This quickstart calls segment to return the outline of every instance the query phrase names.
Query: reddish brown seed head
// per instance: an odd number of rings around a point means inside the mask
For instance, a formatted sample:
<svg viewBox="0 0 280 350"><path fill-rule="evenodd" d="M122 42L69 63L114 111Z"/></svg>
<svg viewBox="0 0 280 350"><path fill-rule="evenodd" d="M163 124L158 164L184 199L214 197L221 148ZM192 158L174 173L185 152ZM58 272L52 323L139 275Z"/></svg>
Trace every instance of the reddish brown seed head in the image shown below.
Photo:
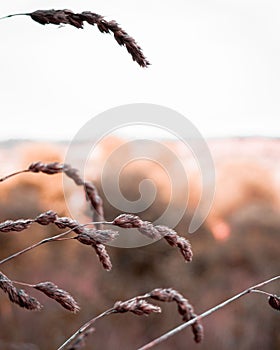
<svg viewBox="0 0 280 350"><path fill-rule="evenodd" d="M143 222L138 216L131 214L121 214L113 220L113 224L120 227L125 228L140 228Z"/></svg>

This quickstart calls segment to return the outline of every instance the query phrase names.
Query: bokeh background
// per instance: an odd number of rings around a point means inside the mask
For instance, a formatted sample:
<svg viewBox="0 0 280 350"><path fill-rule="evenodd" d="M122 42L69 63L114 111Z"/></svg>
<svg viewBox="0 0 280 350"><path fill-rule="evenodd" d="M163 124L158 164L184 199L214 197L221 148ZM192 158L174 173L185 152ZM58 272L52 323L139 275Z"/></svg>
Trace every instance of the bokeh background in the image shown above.
<svg viewBox="0 0 280 350"><path fill-rule="evenodd" d="M280 98L280 2L275 0L144 0L137 2L126 0L91 1L61 0L16 0L0 3L0 17L10 14L53 8L77 11L89 10L116 20L137 41L152 64L148 69L141 69L112 38L87 25L84 30L68 27L43 26L24 16L0 20L0 119L0 177L23 168L35 161L63 161L70 141L90 118L113 107L130 103L154 103L171 108L186 116L198 129L207 141L215 164L216 176L216 191L211 211L199 231L190 237L195 257L191 264L185 264L179 253L161 241L147 246L131 249L108 247L113 263L113 271L105 273L91 249L72 241L46 245L3 265L3 272L12 279L32 283L49 280L70 291L81 304L81 313L70 315L54 302L35 293L46 306L41 313L31 313L12 305L0 290L0 350L54 350L82 324L119 300L126 299L157 287L173 287L185 295L199 313L253 284L279 273L280 185ZM272 350L280 348L279 314L267 306L266 297L252 294L205 319L205 341L200 345L194 344L190 330L186 330L160 345L158 349L257 349ZM87 223L90 215L82 190L63 180L62 175L23 174L0 184L0 220L34 217L43 211L51 209L62 215L69 215ZM142 318L132 315L114 315L97 323L86 349L135 349L182 322L174 305L163 305L163 314ZM167 175L154 164L138 161L125 168L120 179L121 190L128 199L135 200L139 197L138 186L142 179L150 178L156 183L158 191L155 203L140 215L145 219L153 221L165 209L170 193ZM165 139L159 131L157 138L180 155L189 178L189 186L178 178L182 194L177 200L177 207L187 207L185 216L176 228L181 235L187 235L187 228L199 198L201 189L199 170L189 153L185 153L174 138ZM5 257L30 244L58 232L54 227L34 227L23 233L0 234L1 257ZM100 172L105 158L128 137L139 137L136 130L128 135L111 136L103 140L88 163L86 178L95 182L101 193ZM112 218L120 213L104 199L106 218ZM264 289L279 294L279 284L273 284ZM147 131L140 137L155 137L154 132ZM187 205L184 195L187 191L189 198ZM159 162L166 156L159 153ZM79 145L76 154L79 161Z"/></svg>
<svg viewBox="0 0 280 350"><path fill-rule="evenodd" d="M76 315L71 315L54 302L34 293L45 305L44 311L35 313L25 311L10 303L5 295L0 294L1 312L1 349L54 349L86 321L111 306L117 300L123 300L158 287L173 287L185 295L194 306L197 313L202 312L247 287L279 273L280 185L280 170L279 163L280 141L276 139L252 138L210 139L208 143L216 167L216 192L209 216L197 232L189 237L193 247L194 258L192 263L186 265L178 252L161 241L142 247L129 249L108 247L113 263L113 271L107 272L102 269L92 249L72 241L58 242L43 246L4 265L2 271L12 279L32 283L49 280L72 293L81 305L81 312ZM170 349L278 349L280 344L279 333L279 314L269 307L265 296L250 295L204 319L205 339L201 345L194 344L190 328L160 344L159 349ZM61 215L71 215L66 206L72 201L79 209L74 217L82 222L91 221L90 213L81 188L76 188L73 183L63 182L62 175L22 174L1 184L0 220L34 217L39 213L49 209L55 210ZM96 331L88 340L87 349L134 349L182 322L174 305L163 305L163 314L146 317L131 315L114 315L99 321L96 325ZM141 161L132 163L120 176L120 188L131 201L139 196L138 185L142 179L151 178L157 185L158 191L155 204L140 215L145 219L152 221L165 209L169 198L170 183L161 168L152 164L144 166ZM23 142L1 144L1 176L25 167L34 160L51 161L62 161L67 148L66 144ZM4 257L58 231L53 226L35 226L21 233L1 233L1 256ZM186 236L187 227L200 194L200 179L191 159L186 154L185 162L189 180L189 187L177 180L183 191L189 191L189 201L187 205L178 197L177 206L187 206L186 214L176 228L179 233ZM126 140L108 136L99 146L99 157L89 159L85 177L94 181L102 193L100 182L100 170L103 162L113 150ZM105 200L105 212L108 221L120 213ZM160 140L173 150L180 149L180 145L177 141ZM274 293L280 289L274 284L264 289ZM163 161L164 154L159 154L158 162Z"/></svg>

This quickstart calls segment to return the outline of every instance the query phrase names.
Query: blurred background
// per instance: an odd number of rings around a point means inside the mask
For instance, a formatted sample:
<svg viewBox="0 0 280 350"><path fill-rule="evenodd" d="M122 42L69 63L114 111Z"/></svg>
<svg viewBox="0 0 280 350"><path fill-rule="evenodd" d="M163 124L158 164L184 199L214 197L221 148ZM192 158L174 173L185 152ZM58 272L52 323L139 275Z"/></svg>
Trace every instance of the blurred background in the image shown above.
<svg viewBox="0 0 280 350"><path fill-rule="evenodd" d="M193 246L194 258L192 263L185 264L179 252L161 240L147 246L131 249L108 247L113 265L111 273L103 270L92 249L72 241L52 243L38 248L3 265L3 272L12 279L32 283L49 280L72 293L81 305L81 312L76 315L71 315L54 302L32 291L45 305L44 311L35 313L25 311L10 303L5 295L1 294L1 349L54 349L68 336L87 320L113 305L116 300L124 300L158 287L172 287L184 294L194 306L196 312L200 313L247 287L279 273L280 185L280 170L279 163L280 141L276 139L258 138L228 138L224 139L209 139L208 144L215 164L216 174L216 192L211 210L205 222L195 234L186 236L187 228L200 195L200 178L191 158L187 154L184 162L189 180L189 187L178 179L178 186L190 194L186 213L176 229L180 234L189 238ZM252 295L242 299L205 319L205 340L200 346L194 343L189 328L160 345L161 349L244 349L278 349L280 344L278 325L280 315L268 306L266 296ZM51 209L57 211L59 215L71 215L66 206L71 200L79 210L74 217L84 223L92 220L82 189L69 182L63 184L61 175L23 174L1 183L0 220L34 217L39 213ZM134 349L182 322L174 305L163 305L163 314L146 317L131 315L114 315L99 321L96 325L96 331L88 341L87 349ZM120 186L125 196L132 200L139 196L138 185L141 180L148 178L153 180L158 190L155 203L141 214L142 219L154 221L168 204L170 187L166 174L154 164L144 166L140 160L121 173ZM25 168L33 161L40 160L44 162L63 161L67 147L64 143L2 142L1 147L1 176L16 170ZM5 257L47 236L56 234L58 230L51 226L45 227L33 225L29 230L19 233L1 233L1 256ZM89 160L86 174L87 178L94 181L102 194L99 171L108 155L126 139L106 137L99 146L99 156ZM104 199L105 217L110 220L120 213ZM175 151L179 149L180 143L168 140L160 141ZM267 291L275 293L280 289L275 284L265 287ZM175 203L179 206L187 206L179 197ZM163 163L164 154L160 154L157 161Z"/></svg>
<svg viewBox="0 0 280 350"><path fill-rule="evenodd" d="M15 0L0 3L0 16L51 8L79 11L89 10L116 20L137 41L152 64L148 69L141 69L112 38L87 25L84 30L68 27L43 26L24 16L0 20L0 112L1 117L0 140L0 177L26 167L33 161L64 161L70 142L89 119L110 108L129 103L154 103L174 109L187 117L207 141L216 169L216 191L210 213L196 234L186 235L187 229L201 194L200 173L191 154L182 150L179 141L173 138L165 139L160 132L156 137L181 157L188 179L188 185L178 177L177 185L182 194L176 198L177 208L186 207L186 213L175 229L190 239L194 253L193 263L185 264L178 251L161 241L142 247L131 249L108 247L113 264L112 272L103 271L92 249L71 241L45 245L2 266L2 271L12 279L32 283L49 280L72 293L81 305L81 313L70 315L54 302L34 292L45 305L43 312L31 313L11 304L0 290L0 350L44 350L55 349L87 320L108 308L117 300L124 300L157 287L173 287L185 295L194 306L196 313L200 313L247 287L279 273L280 263L279 231L280 227L280 122L280 84L280 2L276 0L175 0L109 1L40 0ZM275 350L280 348L279 314L267 306L266 297L252 294L204 319L205 339L201 345L194 344L189 328L160 345L158 349L254 349ZM0 184L0 220L34 217L45 210L53 209L60 215L70 215L83 222L89 221L91 214L81 189L64 180L61 175L23 174ZM182 322L174 305L163 305L163 314L146 317L131 315L113 315L97 323L95 332L89 340L86 349L135 349ZM171 191L167 175L156 164L141 161L131 163L120 175L120 189L130 201L139 198L138 184L144 179L153 179L158 191L155 202L140 215L151 222L165 210ZM85 173L86 179L94 181L104 199L106 219L111 219L120 213L103 196L100 179L100 169L109 154L126 140L127 135L111 135L100 142L97 152L89 159ZM40 227L34 225L27 232L0 234L1 259L43 238L58 233L54 226ZM266 286L267 291L280 294L278 284ZM165 161L166 154L158 153L158 163ZM128 137L139 137L137 130ZM79 161L79 144L75 156ZM156 136L151 132L149 138Z"/></svg>

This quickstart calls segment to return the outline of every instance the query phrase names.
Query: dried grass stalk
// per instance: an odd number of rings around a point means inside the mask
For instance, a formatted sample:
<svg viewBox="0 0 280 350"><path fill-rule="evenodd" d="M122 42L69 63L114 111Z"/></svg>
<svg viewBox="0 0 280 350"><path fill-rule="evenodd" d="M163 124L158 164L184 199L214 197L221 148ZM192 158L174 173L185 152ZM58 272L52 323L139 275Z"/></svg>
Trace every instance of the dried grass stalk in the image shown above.
<svg viewBox="0 0 280 350"><path fill-rule="evenodd" d="M57 213L51 210L48 211L40 214L34 219L34 223L35 222L41 225L47 225L55 222L56 220L57 222L58 217Z"/></svg>
<svg viewBox="0 0 280 350"><path fill-rule="evenodd" d="M192 260L193 255L190 242L186 239L184 237L180 236L173 230L165 226L159 225L155 227L158 231L160 233L170 246L178 248L183 256L186 262L191 262Z"/></svg>
<svg viewBox="0 0 280 350"><path fill-rule="evenodd" d="M96 188L91 182L85 181L84 184L84 189L86 194L86 198L90 203L93 210L93 221L104 221L104 216L103 201L101 197L100 197ZM97 228L102 228L102 224L97 224Z"/></svg>
<svg viewBox="0 0 280 350"><path fill-rule="evenodd" d="M21 304L27 300L32 302L37 299L31 297L22 290L17 290L14 286L14 284L18 284L33 288L42 292L50 298L55 300L66 309L74 313L79 312L80 308L74 298L67 292L63 290L58 288L54 283L50 282L42 282L34 285L23 282L13 281L9 280L5 275L0 272L0 278L2 289L7 292L11 300L12 301L17 303L17 297L19 296L24 300L20 300L20 306L24 307L29 308Z"/></svg>
<svg viewBox="0 0 280 350"><path fill-rule="evenodd" d="M231 303L251 293L255 292L267 295L270 297L275 297L269 293L259 290L259 288L280 279L280 275L277 275L248 288L217 305L209 309L201 314L178 326L174 328L157 338L151 341L138 349L139 350L147 350L165 341L179 332L183 330L189 326L193 326L195 323L199 322L204 318L226 306ZM202 329L199 325L200 323L195 327L193 327L193 332L198 332L197 336L198 338L196 341L200 339L202 335ZM274 303L274 301L271 302Z"/></svg>
<svg viewBox="0 0 280 350"><path fill-rule="evenodd" d="M156 226L154 226L151 222L147 221L143 221L139 229L138 229L140 233L141 233L149 238L154 239L159 239L163 237L163 235L161 235Z"/></svg>
<svg viewBox="0 0 280 350"><path fill-rule="evenodd" d="M160 225L154 225L148 221L142 221L138 216L131 214L121 214L113 220L112 224L124 228L136 228L144 235L152 239L158 239L163 238L167 241L170 246L179 248L180 251L184 258L186 262L191 262L193 255L190 242L185 238L180 236L173 230L166 226Z"/></svg>
<svg viewBox="0 0 280 350"><path fill-rule="evenodd" d="M77 169L73 168L68 164L54 162L46 164L39 161L31 164L28 168L11 174L0 179L0 183L16 175L23 173L30 172L37 173L41 172L45 174L52 175L56 174L63 173L74 181L77 186L83 186L87 201L90 202L91 208L93 211L93 221L98 221L97 228L102 230L102 221L104 221L104 215L103 202L101 197L100 197L96 188L91 182L85 181L81 178Z"/></svg>
<svg viewBox="0 0 280 350"><path fill-rule="evenodd" d="M152 313L159 313L161 312L161 308L150 303L149 303L145 300L141 300L133 299L135 300L123 301L125 302L119 301L115 303L113 308L115 313L120 313L131 312L135 314L140 316L144 315L148 315Z"/></svg>
<svg viewBox="0 0 280 350"><path fill-rule="evenodd" d="M14 221L8 220L0 224L0 232L10 232L14 231L18 232L29 228L32 223L37 223L41 225L55 224L60 229L65 229L67 228L78 235L72 239L76 239L81 243L87 245L91 245L95 250L101 262L106 269L106 270L110 270L112 266L108 253L107 253L104 245L117 237L118 231L90 229L85 227L85 224L80 224L79 222L68 217L59 217L56 212L51 210L40 214L34 219L21 219ZM151 222L141 220L138 216L130 214L121 214L111 222L102 221L102 223L109 224L124 228L136 228L143 234L151 238L159 238L163 237L171 246L178 247L186 262L191 262L193 254L189 241L183 237L179 236L175 231L165 226L159 225L154 226ZM45 243L53 239L51 238L33 246L32 249L42 243ZM55 236L54 240L59 240L61 236ZM27 248L23 251L31 250ZM7 261L4 259L1 263Z"/></svg>
<svg viewBox="0 0 280 350"><path fill-rule="evenodd" d="M179 293L171 288L165 289L158 288L150 292L143 295L137 296L131 299L124 301L117 301L112 308L105 311L99 315L93 318L87 322L60 346L58 350L70 349L69 344L86 332L97 320L101 318L112 314L119 313L123 313L130 312L140 316L145 315L147 316L153 313L161 313L161 308L151 303L147 302L148 297L158 301L165 302L169 302L173 301L177 303L178 308L180 315L182 315L184 320L192 318L196 316L193 311L192 307L187 300ZM196 342L201 342L203 335L203 329L199 321L196 321L193 330L195 337Z"/></svg>
<svg viewBox="0 0 280 350"><path fill-rule="evenodd" d="M102 230L88 229L84 228L82 233L77 236L76 239L80 242L87 245L93 245L98 243L105 244L115 239L118 234L116 231L110 230Z"/></svg>
<svg viewBox="0 0 280 350"><path fill-rule="evenodd" d="M16 304L23 308L25 308L28 310L40 310L42 307L38 300L33 297L28 295L23 289L18 289L14 286L12 281L6 276L1 272L0 273L0 289L1 289L6 293L7 293L9 298L11 302Z"/></svg>
<svg viewBox="0 0 280 350"><path fill-rule="evenodd" d="M166 302L175 302L177 305L178 311L182 318L185 323L197 316L194 311L192 306L187 299L183 297L180 293L175 290L170 288L164 289L158 288L149 293L151 298L159 301ZM196 321L196 322L192 324L192 329L194 336L194 340L198 343L203 340L203 329L202 325L200 321Z"/></svg>
<svg viewBox="0 0 280 350"><path fill-rule="evenodd" d="M89 11L85 11L81 13L74 13L70 10L65 9L63 10L56 10L53 9L49 10L38 10L34 12L30 13L15 14L3 17L3 18L7 18L20 15L26 15L31 17L35 21L43 25L50 24L58 25L67 24L75 27L81 29L84 27L84 21L93 26L96 25L101 33L113 33L115 39L120 46L125 46L127 50L132 57L132 59L138 63L142 67L148 67L150 64L144 55L141 48L132 37L128 35L128 33L121 28L117 22L113 20L109 21L105 20L103 16L97 14Z"/></svg>
<svg viewBox="0 0 280 350"><path fill-rule="evenodd" d="M28 218L29 219L8 220L0 224L0 232L5 232L5 233L14 231L19 232L28 229L32 223L37 223L45 226L51 224L55 224L59 229L63 229L70 228L74 232L78 234L87 233L89 229L86 229L84 225L73 219L68 217L59 217L57 213L51 210L40 214L34 219ZM93 236L93 232L97 232L96 239L102 240L101 234L102 230L91 230ZM108 233L104 239L104 240L108 241L109 239ZM113 235L110 236L113 239Z"/></svg>
<svg viewBox="0 0 280 350"><path fill-rule="evenodd" d="M83 244L92 246L94 249L98 257L104 268L109 272L112 268L112 264L109 256L103 243L107 243L111 241L116 237L118 233L116 231L108 230L98 230L84 229L84 232L78 235L76 238L79 242Z"/></svg>
<svg viewBox="0 0 280 350"><path fill-rule="evenodd" d="M68 164L66 164L55 162L46 164L41 162L36 162L31 164L27 170L31 172L40 172L51 175L56 174L63 172L63 173L74 181L77 186L83 186L86 195L86 199L90 202L93 213L93 221L103 221L104 217L103 202L97 191L96 187L91 182L85 181L81 178L79 174L77 169L73 168ZM102 224L98 224L97 228L102 228Z"/></svg>
<svg viewBox="0 0 280 350"><path fill-rule="evenodd" d="M26 229L33 221L43 225L53 223L60 228L69 228L79 235L78 240L84 244L92 245L104 267L109 271L112 266L109 256L103 244L115 238L116 234L106 230L97 239L97 235L102 232L102 224L109 224L124 228L136 228L144 235L152 239L157 239L164 238L170 246L178 248L183 256L186 262L192 261L193 254L189 241L183 237L179 236L174 230L162 225L154 225L150 222L141 220L138 216L131 214L122 214L117 217L111 222L106 222L104 219L103 204L95 186L91 183L82 179L78 173L77 169L71 167L70 165L56 162L46 164L41 162L36 162L31 164L27 169L9 175L1 179L0 181L4 181L10 177L25 172L32 172L36 173L40 172L51 175L53 174L64 173L75 182L78 186L83 186L86 194L87 199L90 203L94 213L94 220L97 219L96 228L100 230L95 232L94 238L85 227L74 220L66 217L62 218L57 216L56 212L49 211L40 215L34 220L29 219L25 220L10 221L0 224L0 232L19 231Z"/></svg>
<svg viewBox="0 0 280 350"><path fill-rule="evenodd" d="M94 249L102 265L105 270L109 271L112 269L112 265L109 254L108 254L104 245L99 243L97 244L92 244L92 246Z"/></svg>
<svg viewBox="0 0 280 350"><path fill-rule="evenodd" d="M33 221L32 219L26 219L28 220L20 219L15 221L11 220L7 220L4 222L0 223L0 232L10 232L14 231L15 232L19 232L29 228L29 227Z"/></svg>
<svg viewBox="0 0 280 350"><path fill-rule="evenodd" d="M85 347L86 345L86 338L96 330L92 327L91 327L84 332L79 335L73 344L66 348L68 350L79 350Z"/></svg>
<svg viewBox="0 0 280 350"><path fill-rule="evenodd" d="M55 300L66 309L74 313L79 312L80 308L74 298L67 292L63 290L58 288L54 283L50 282L42 282L34 285L22 282L14 281L8 279L5 275L0 272L0 288L4 290L9 296L11 301L16 303L23 307L29 308L30 309L29 305L25 306L26 302L34 302L35 299L31 297L27 294L22 289L18 290L14 287L14 284L18 284L33 288L42 292L50 298ZM20 297L19 303L18 301L18 297Z"/></svg>
<svg viewBox="0 0 280 350"><path fill-rule="evenodd" d="M122 228L140 228L143 223L143 222L138 216L131 214L127 214L125 213L118 216L113 220L112 224L118 226Z"/></svg>
<svg viewBox="0 0 280 350"><path fill-rule="evenodd" d="M22 219L14 221L10 220L0 224L0 232L22 231L28 228L33 223L37 223L41 225L55 224L58 228L62 229L69 228L70 230L58 235L45 239L10 256L0 261L1 264L11 259L39 246L40 245L52 241L58 241L64 239L77 239L81 244L90 245L93 247L103 266L107 270L111 270L112 264L109 256L103 243L107 243L115 239L118 234L118 231L108 230L99 230L86 228L85 225L79 223L79 222L68 217L60 217L53 211L48 211L39 215L34 219L28 219L26 220ZM71 232L75 232L78 236L67 238L61 238Z"/></svg>
<svg viewBox="0 0 280 350"><path fill-rule="evenodd" d="M157 306L147 302L146 299L149 298L149 293L141 296L137 296L131 299L124 301L117 301L113 307L103 312L97 316L93 318L87 322L82 326L70 337L57 349L59 350L68 349L66 350L75 349L79 349L72 346L77 343L79 338L84 339L83 335L90 329L91 329L93 324L99 319L112 314L131 312L132 313L140 316L144 315L147 316L153 313L161 313L161 308Z"/></svg>
<svg viewBox="0 0 280 350"><path fill-rule="evenodd" d="M78 304L75 300L68 292L58 288L54 283L50 282L42 282L32 286L36 289L42 292L50 298L53 299L58 302L61 306L70 311L74 313L77 313L80 309L79 305Z"/></svg>

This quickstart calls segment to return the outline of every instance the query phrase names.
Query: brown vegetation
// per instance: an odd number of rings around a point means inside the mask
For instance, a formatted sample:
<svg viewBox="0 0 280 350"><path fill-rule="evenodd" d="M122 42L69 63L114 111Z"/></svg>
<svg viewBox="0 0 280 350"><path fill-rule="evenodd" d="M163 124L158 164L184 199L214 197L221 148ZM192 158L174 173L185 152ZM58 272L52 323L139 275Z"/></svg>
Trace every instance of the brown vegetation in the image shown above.
<svg viewBox="0 0 280 350"><path fill-rule="evenodd" d="M120 46L125 46L128 52L131 56L133 60L137 62L141 67L148 67L150 64L143 54L141 48L131 36L119 26L117 22L113 20L109 21L105 20L103 16L89 11L85 11L81 13L75 13L70 10L56 10L52 9L50 10L38 10L31 13L12 14L1 18L1 19L13 17L22 15L26 16L30 16L34 21L43 25L49 24L60 25L65 25L65 24L73 26L79 29L83 29L85 21L86 22L94 27L95 24L101 33L112 33L115 39Z"/></svg>
<svg viewBox="0 0 280 350"><path fill-rule="evenodd" d="M166 285L174 287L190 297L198 313L215 304L263 277L277 274L279 270L279 223L276 171L278 164L260 155L256 156L255 169L267 168L257 180L253 182L252 171L246 178L246 172L238 171L239 164L246 165L235 157L233 167L221 167L226 161L214 154L218 169L228 169L228 176L235 174L236 181L229 185L218 176L217 188L224 196L217 196L214 203L213 210L204 226L200 228L200 233L191 237L195 258L190 265L181 264L180 259L160 241L149 246L135 249L113 249L108 246L108 252L112 257L114 268L109 275L102 273L98 265L93 263L91 252L69 241L62 244L50 244L5 265L5 275L12 276L14 280L36 281L50 279L75 295L81 307L79 320L72 316L65 316L62 310L55 308L51 301L45 300L46 309L40 316L40 320L47 326L42 328L42 323L38 324L36 315L27 315L14 307L1 295L1 311L2 343L34 343L34 331L37 339L46 339L46 328L51 335L47 342L35 342L40 349L54 348L61 343L80 326L82 322L103 311L110 305L114 305L116 299L125 299L131 295L139 294L148 289ZM231 343L234 348L249 349L256 346L266 349L275 349L279 346L277 322L278 313L261 306L262 300L254 296L245 301L223 310L204 322L207 341L201 349L224 348L231 349ZM34 217L44 210L61 207L63 191L60 185L62 175L50 176L42 174L23 174L1 184L1 220ZM125 315L117 320L109 318L96 324L96 331L86 347L109 348L135 348L156 337L180 321L166 304L163 317L150 316L145 322ZM34 224L24 233L2 233L0 238L1 242L1 255L4 257L31 244L43 235L48 237L60 232L52 226L39 226ZM60 178L56 185L57 196L42 208L40 187L56 178ZM161 344L161 349L184 349L187 343L190 349L195 348L188 340L188 335L183 333ZM226 223L231 230L225 240L215 240L210 230L214 222L213 218ZM141 225L141 220L133 216L121 216L118 220L119 225ZM157 202L157 212L147 211L140 215L151 220L166 203L163 199ZM268 288L270 306L277 310L278 297L273 295L273 288ZM105 211L111 221L119 214L105 202ZM178 232L184 232L189 219L187 215L178 226ZM25 168L34 158L33 154L31 159L25 158L24 164L16 164L13 169ZM26 208L27 193L34 195L33 207ZM232 205L235 191L243 193L243 199ZM81 215L81 222L91 221L89 212L85 210ZM17 213L13 211L13 194L16 188L17 195ZM17 188L21 181L26 182L28 177L28 192L22 187ZM15 334L10 324L18 325ZM55 160L36 157L44 162ZM1 176L9 173L2 167ZM223 198L224 206L220 205L218 198ZM60 329L60 323L63 318L64 329ZM126 332L128 320L130 325L130 332ZM105 331L110 327L110 337ZM270 180L270 187L264 184ZM250 188L255 188L253 196ZM135 178L138 171L135 165ZM36 268L26 269L28 265ZM83 236L82 240L91 238ZM130 186L131 192L136 190ZM262 332L258 331L261 325Z"/></svg>

